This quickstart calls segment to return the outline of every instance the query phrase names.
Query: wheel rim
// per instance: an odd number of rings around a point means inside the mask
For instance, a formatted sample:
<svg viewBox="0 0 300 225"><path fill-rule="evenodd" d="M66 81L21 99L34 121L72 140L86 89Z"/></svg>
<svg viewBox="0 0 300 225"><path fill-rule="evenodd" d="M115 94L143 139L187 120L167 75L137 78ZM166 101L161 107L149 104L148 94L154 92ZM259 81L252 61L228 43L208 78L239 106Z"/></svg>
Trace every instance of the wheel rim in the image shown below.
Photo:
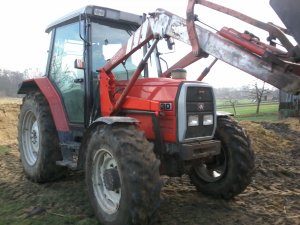
<svg viewBox="0 0 300 225"><path fill-rule="evenodd" d="M113 214L117 212L119 208L121 196L121 187L114 190L109 190L106 186L104 182L104 177L105 171L112 169L118 170L118 166L116 161L112 154L107 150L102 148L97 151L94 157L93 162L92 174L93 190L98 204L102 209L104 211L108 214Z"/></svg>
<svg viewBox="0 0 300 225"><path fill-rule="evenodd" d="M40 145L39 134L39 129L37 120L35 115L32 111L28 111L25 115L24 118L22 134L22 145L25 158L28 164L31 166L35 164L37 160Z"/></svg>
<svg viewBox="0 0 300 225"><path fill-rule="evenodd" d="M216 156L211 160L202 160L201 163L196 166L194 166L194 169L197 175L206 182L211 183L211 182L215 182L223 178L224 174L226 173L227 165L227 158L223 148L222 148L220 154Z"/></svg>

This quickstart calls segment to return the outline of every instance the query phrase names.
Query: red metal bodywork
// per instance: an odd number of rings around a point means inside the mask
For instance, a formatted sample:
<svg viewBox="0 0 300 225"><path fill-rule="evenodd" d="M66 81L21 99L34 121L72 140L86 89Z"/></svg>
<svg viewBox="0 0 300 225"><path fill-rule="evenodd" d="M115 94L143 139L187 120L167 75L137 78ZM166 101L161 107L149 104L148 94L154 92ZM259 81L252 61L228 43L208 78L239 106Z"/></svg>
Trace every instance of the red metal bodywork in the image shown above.
<svg viewBox="0 0 300 225"><path fill-rule="evenodd" d="M128 95L127 99L123 105L121 110L125 110L126 114L128 116L135 118L140 121L139 128L144 131L147 138L151 140L155 140L154 125L152 119L152 115L144 113L141 111L148 112L153 112L158 120L162 137L163 140L169 142L176 142L176 135L177 131L176 120L176 111L175 104L177 91L183 80L177 80L169 78L146 78L137 80L135 84L130 91ZM171 103L173 107L169 110L164 111L160 109L160 103ZM128 81L116 81L116 87L121 89L127 86ZM126 110L138 110L141 112L136 114ZM159 115L154 113L160 111Z"/></svg>
<svg viewBox="0 0 300 225"><path fill-rule="evenodd" d="M155 129L153 119L157 121L163 140L169 142L176 142L176 121L175 102L176 96L181 80L175 80L168 78L152 78L138 79L145 66L150 55L154 50L159 40L154 33L152 29L153 24L147 19L141 26L112 58L100 71L99 78L100 82L100 94L101 116L110 116L117 115L125 112L127 116L135 118L140 121L139 128L144 131L147 138L151 140L155 140ZM116 81L111 70L121 63L139 49L148 43L153 40L148 51L144 56L133 75L128 81ZM196 61L196 57L189 54L182 64L188 65L192 61ZM161 110L160 103L169 103L174 106L168 111ZM164 76L170 77L170 73Z"/></svg>
<svg viewBox="0 0 300 225"><path fill-rule="evenodd" d="M43 77L39 78L36 78L27 80L23 82L20 88L18 93L21 94L27 93L29 91L36 85L43 94L47 100L50 107L51 112L56 128L59 132L66 132L70 131L66 114L64 110L63 104L60 97L58 93L53 85L47 77Z"/></svg>
<svg viewBox="0 0 300 225"><path fill-rule="evenodd" d="M241 33L231 28L224 27L217 33L219 34L225 38L237 44L238 45L247 49L251 52L256 54L260 56L264 56L266 52L267 51L268 51L276 55L283 55L287 52L284 52L270 45L265 44L259 41L257 38L253 37L249 34Z"/></svg>

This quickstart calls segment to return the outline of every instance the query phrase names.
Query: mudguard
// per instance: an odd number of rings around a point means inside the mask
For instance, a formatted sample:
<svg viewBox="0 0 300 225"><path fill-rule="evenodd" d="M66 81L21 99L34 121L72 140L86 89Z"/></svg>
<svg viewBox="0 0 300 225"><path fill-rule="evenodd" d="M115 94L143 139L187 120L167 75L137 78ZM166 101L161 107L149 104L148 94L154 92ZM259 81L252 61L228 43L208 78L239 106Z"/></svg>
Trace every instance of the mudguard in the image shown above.
<svg viewBox="0 0 300 225"><path fill-rule="evenodd" d="M125 123L136 124L140 122L134 118L128 117L123 117L113 116L111 117L100 117L93 122L88 128L84 135L79 151L79 155L78 160L77 169L81 170L85 167L84 166L86 155L86 149L88 141L90 137L90 131L96 127L96 126L101 124L105 124L109 125L117 123Z"/></svg>
<svg viewBox="0 0 300 225"><path fill-rule="evenodd" d="M26 94L30 92L39 90L44 95L48 102L55 125L58 132L69 132L70 130L68 123L67 117L65 112L64 109L62 101L57 91L51 82L48 78L49 77L41 77L39 78L35 78L24 81L20 86L19 91L18 89L18 94Z"/></svg>
<svg viewBox="0 0 300 225"><path fill-rule="evenodd" d="M227 117L234 116L234 114L229 112L221 111L217 111L216 114L217 118L220 117Z"/></svg>

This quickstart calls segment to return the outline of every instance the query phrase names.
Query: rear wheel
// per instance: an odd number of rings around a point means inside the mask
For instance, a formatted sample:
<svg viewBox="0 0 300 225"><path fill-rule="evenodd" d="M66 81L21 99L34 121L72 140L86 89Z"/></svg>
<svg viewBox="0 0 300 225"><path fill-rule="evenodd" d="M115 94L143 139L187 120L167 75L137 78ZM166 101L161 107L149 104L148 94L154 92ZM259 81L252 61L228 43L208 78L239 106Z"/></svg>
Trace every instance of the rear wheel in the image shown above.
<svg viewBox="0 0 300 225"><path fill-rule="evenodd" d="M66 171L65 168L59 167L56 165L56 161L61 160L61 154L59 148L59 143L56 129L54 125L49 106L43 95L39 91L34 93L30 93L24 97L19 116L18 133L18 138L21 161L26 175L29 179L35 182L45 182L57 179L64 175Z"/></svg>
<svg viewBox="0 0 300 225"><path fill-rule="evenodd" d="M191 169L190 176L192 183L196 186L197 190L206 194L227 199L229 199L242 192L248 185L251 181L252 174L254 169L254 154L252 150L249 138L243 129L238 124L238 123L231 118L228 117L218 118L215 139L221 140L221 152L220 154L209 159L196 161Z"/></svg>
<svg viewBox="0 0 300 225"><path fill-rule="evenodd" d="M86 168L86 181L89 195L92 206L97 217L102 224L118 225L125 224L150 224L155 218L156 213L160 203L160 192L161 186L159 172L159 162L156 158L153 152L153 145L146 140L143 134L136 129L133 125L101 125L94 129L91 134L87 147Z"/></svg>

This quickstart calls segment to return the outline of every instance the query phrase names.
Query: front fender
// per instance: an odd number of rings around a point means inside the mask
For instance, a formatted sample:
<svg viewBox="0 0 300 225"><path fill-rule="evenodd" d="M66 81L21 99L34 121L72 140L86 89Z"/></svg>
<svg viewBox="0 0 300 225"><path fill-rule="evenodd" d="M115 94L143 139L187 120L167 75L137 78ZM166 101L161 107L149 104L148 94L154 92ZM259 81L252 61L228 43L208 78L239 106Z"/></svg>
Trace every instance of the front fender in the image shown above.
<svg viewBox="0 0 300 225"><path fill-rule="evenodd" d="M104 124L111 125L120 123L125 124L123 123L132 124L136 124L140 122L136 119L131 117L126 117L112 116L110 117L100 117L95 120L88 128L85 132L81 145L79 152L79 157L78 164L77 168L81 170L82 169L84 168L85 158L86 158L86 154L85 150L87 146L89 138L90 138L90 134L93 129L99 125Z"/></svg>
<svg viewBox="0 0 300 225"><path fill-rule="evenodd" d="M94 121L91 125L94 125L92 124L100 122L110 125L116 123L139 123L139 121L137 119L130 117L111 116L109 117L100 117Z"/></svg>
<svg viewBox="0 0 300 225"><path fill-rule="evenodd" d="M229 117L234 116L234 114L229 112L219 111L217 111L216 114L217 118L222 117Z"/></svg>
<svg viewBox="0 0 300 225"><path fill-rule="evenodd" d="M100 117L98 118L94 121L90 125L87 130L88 132L92 130L92 129L98 125L103 124L111 125L117 123L126 123L135 124L140 122L136 119L131 117L111 116L109 117Z"/></svg>

